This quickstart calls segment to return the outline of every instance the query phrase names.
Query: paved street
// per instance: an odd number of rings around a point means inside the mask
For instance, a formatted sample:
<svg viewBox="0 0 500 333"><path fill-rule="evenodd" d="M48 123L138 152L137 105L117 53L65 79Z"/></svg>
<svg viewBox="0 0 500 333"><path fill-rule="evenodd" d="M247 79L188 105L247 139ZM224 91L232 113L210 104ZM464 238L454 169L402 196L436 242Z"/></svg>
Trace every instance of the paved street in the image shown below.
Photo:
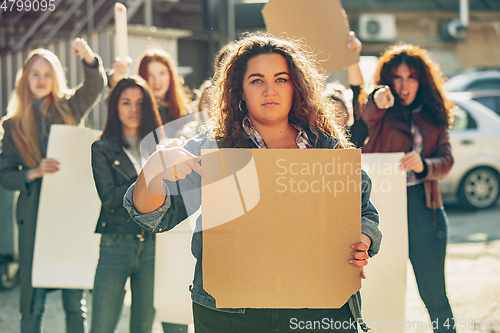
<svg viewBox="0 0 500 333"><path fill-rule="evenodd" d="M446 266L448 295L457 323L457 332L500 332L500 289L498 285L500 273L500 201L494 208L485 211L473 212L463 210L457 205L450 205L446 207L450 222L449 231L449 242ZM406 310L406 321L428 321L427 313L422 302L419 298L411 268L409 267L408 274ZM431 329L411 329L406 332L431 333ZM496 328L486 327L488 322L492 322L495 317L498 324ZM482 322L483 325L476 324L472 321Z"/></svg>
<svg viewBox="0 0 500 333"><path fill-rule="evenodd" d="M500 332L500 289L498 285L500 273L500 202L495 207L486 211L474 212L462 211L458 205L448 205L447 210L450 222L449 233L450 244L448 248L447 265L447 274L448 294L457 322L458 332ZM19 333L19 322L20 316L18 312L19 296L19 287L12 290L0 292L0 333ZM48 297L47 308L44 325L46 333L65 333L64 326L64 317L62 309L60 291L54 291ZM409 266L406 311L406 322L428 322L427 314L418 294L411 269ZM127 300L117 333L128 332L129 308ZM410 333L432 333L430 329L416 327L406 331ZM485 328L486 324L492 322L495 317L498 324L497 328ZM162 332L160 323L155 322L154 333ZM478 324L472 324L472 318ZM89 304L91 298L87 296Z"/></svg>

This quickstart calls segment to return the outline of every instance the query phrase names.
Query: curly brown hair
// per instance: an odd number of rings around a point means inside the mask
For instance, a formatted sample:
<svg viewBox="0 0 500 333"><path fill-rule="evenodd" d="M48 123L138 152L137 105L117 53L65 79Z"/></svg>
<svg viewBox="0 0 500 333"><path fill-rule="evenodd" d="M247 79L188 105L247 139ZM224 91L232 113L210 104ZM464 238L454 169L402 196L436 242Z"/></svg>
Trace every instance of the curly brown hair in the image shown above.
<svg viewBox="0 0 500 333"><path fill-rule="evenodd" d="M381 57L375 75L374 80L377 85L386 85L390 87L392 92L395 97L395 107L391 108L394 110L398 109L402 104L393 86L394 74L399 65L404 63L411 69L415 70L418 74L419 88L415 100L416 103L422 105L422 113L429 122L440 127L448 127L453 120L453 115L452 110L454 106L453 102L448 99L444 96L443 87L444 79L440 67L436 62L432 60L428 52L418 46L403 43L389 47Z"/></svg>
<svg viewBox="0 0 500 333"><path fill-rule="evenodd" d="M211 117L206 126L218 140L225 141L228 147L240 147L244 145L247 136L242 126L242 120L247 114L239 111L238 103L242 100L243 90L243 79L249 60L261 54L281 54L286 60L290 70L290 75L294 88L293 100L288 119L294 118L306 125L316 136L315 142L317 142L320 132L332 135L340 140L343 147L350 147L346 134L345 128L338 123L336 116L336 108L321 94L325 81L323 71L316 60L314 54L300 41L275 37L268 33L258 33L246 34L238 41L234 43L224 62L217 68L214 77L216 81L214 86L211 90Z"/></svg>

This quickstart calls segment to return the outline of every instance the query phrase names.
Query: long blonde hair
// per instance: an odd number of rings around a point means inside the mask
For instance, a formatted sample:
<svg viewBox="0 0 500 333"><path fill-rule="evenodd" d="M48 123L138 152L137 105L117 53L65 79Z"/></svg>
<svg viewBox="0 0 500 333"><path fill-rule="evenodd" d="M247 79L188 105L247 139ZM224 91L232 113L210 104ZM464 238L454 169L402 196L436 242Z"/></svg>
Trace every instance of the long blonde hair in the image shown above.
<svg viewBox="0 0 500 333"><path fill-rule="evenodd" d="M64 124L72 125L76 124L73 114L65 102L71 93L67 86L66 80L62 66L57 56L50 51L45 49L35 49L28 56L25 61L22 69L18 71L16 78L16 87L7 107L7 114L6 119L10 119L10 126L12 130L12 138L19 151L21 156L28 167L32 168L37 166L40 162L42 158L38 128L33 105L33 95L29 87L28 76L31 70L33 63L38 59L45 59L50 64L52 69L53 85L52 90L42 103L40 108L42 113L49 119L54 119L58 118L63 120Z"/></svg>

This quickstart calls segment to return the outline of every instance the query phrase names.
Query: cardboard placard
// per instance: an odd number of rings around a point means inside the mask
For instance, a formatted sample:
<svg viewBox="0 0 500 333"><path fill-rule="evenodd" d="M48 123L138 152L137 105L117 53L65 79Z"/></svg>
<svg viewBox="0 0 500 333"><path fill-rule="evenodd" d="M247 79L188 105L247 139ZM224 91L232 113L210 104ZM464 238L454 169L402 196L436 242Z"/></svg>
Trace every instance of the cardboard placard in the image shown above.
<svg viewBox="0 0 500 333"><path fill-rule="evenodd" d="M360 241L361 225L361 175L360 150L351 149L339 150L311 149L304 150L286 149L223 149L219 150L202 150L202 165L208 175L202 182L203 244L203 273L204 289L214 297L218 308L339 308L361 287L360 269L348 264L352 244Z"/></svg>
<svg viewBox="0 0 500 333"><path fill-rule="evenodd" d="M93 289L94 277L99 255L99 247L100 235L94 233L96 222L99 216L101 203L94 184L91 166L91 145L99 136L101 131L80 127L64 125L52 125L48 143L47 156L60 162L59 171L55 173L44 176L40 196L33 263L32 282L34 287L49 288L64 288Z"/></svg>
<svg viewBox="0 0 500 333"><path fill-rule="evenodd" d="M355 63L359 62L359 54L347 48L348 35L350 30L346 15L339 0L269 0L262 11L267 30L275 36L285 35L296 38L303 38L308 46L312 49L321 63L323 68L329 73L339 70Z"/></svg>

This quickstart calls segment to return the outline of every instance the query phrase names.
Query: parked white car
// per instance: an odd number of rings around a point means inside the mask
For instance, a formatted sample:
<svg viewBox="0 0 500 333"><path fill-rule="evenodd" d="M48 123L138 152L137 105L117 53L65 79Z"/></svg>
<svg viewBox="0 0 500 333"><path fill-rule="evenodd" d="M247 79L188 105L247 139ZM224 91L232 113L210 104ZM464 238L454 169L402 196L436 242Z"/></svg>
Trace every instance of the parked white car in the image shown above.
<svg viewBox="0 0 500 333"><path fill-rule="evenodd" d="M449 96L457 106L455 123L450 131L450 139L455 163L449 174L441 182L442 189L444 195L458 198L464 207L472 209L481 209L493 206L499 197L500 193L500 116L488 108L473 100L466 94L456 93Z"/></svg>
<svg viewBox="0 0 500 333"><path fill-rule="evenodd" d="M468 71L452 76L449 80L445 82L444 86L446 90L451 92L470 91L493 90L500 90L500 70L479 70L475 71Z"/></svg>

